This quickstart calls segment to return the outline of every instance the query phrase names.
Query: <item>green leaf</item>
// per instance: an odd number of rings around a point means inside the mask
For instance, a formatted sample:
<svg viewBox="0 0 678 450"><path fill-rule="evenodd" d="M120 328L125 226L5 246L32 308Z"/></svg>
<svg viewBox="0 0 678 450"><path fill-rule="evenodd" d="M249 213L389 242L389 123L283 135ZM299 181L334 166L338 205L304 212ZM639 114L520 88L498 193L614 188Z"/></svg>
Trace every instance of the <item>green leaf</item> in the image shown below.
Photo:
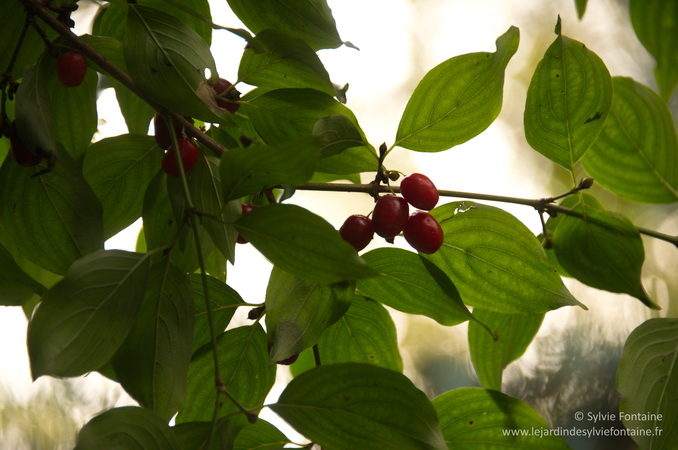
<svg viewBox="0 0 678 450"><path fill-rule="evenodd" d="M179 19L160 10L140 5L130 5L127 17L127 27L124 43L124 52L127 68L136 83L150 99L175 112L207 121L218 122L227 116L216 104L216 94L205 78L205 68L214 76L218 73L208 44L193 29Z"/></svg>
<svg viewBox="0 0 678 450"><path fill-rule="evenodd" d="M650 308L659 309L649 296L643 287L641 279L641 271L645 256L643 245L639 232L627 218L619 214L605 211L597 199L587 194L580 194L564 200L560 205L571 208L585 217L581 218L568 216L561 218L553 234L553 247L558 261L569 274L587 285L612 292L626 293L637 298Z"/></svg>
<svg viewBox="0 0 678 450"><path fill-rule="evenodd" d="M678 389L678 319L664 318L656 318L645 321L630 334L625 343L617 373L617 389L621 396L620 409L620 418L629 431L647 431L649 435L636 434L631 436L642 449L651 449L672 448L678 440L678 413L676 409L676 393Z"/></svg>
<svg viewBox="0 0 678 450"><path fill-rule="evenodd" d="M429 399L410 380L400 373L368 364L345 363L318 367L299 375L290 382L280 396L278 402L269 407L298 431L318 445L329 448L383 449L446 449L441 435L438 419Z"/></svg>
<svg viewBox="0 0 678 450"><path fill-rule="evenodd" d="M314 125L313 130L313 134L320 137L321 147L321 157L324 158L338 154L351 147L369 146L362 135L360 130L356 126L348 117L340 114L333 114L317 121Z"/></svg>
<svg viewBox="0 0 678 450"><path fill-rule="evenodd" d="M77 164L65 153L60 156L53 170L38 176L39 167L27 168L18 166L12 158L6 158L0 170L0 223L7 238L14 243L19 251L34 264L57 274L64 274L73 262L83 256L103 248L104 241L101 204L90 187L83 179Z"/></svg>
<svg viewBox="0 0 678 450"><path fill-rule="evenodd" d="M611 107L613 89L609 72L601 59L583 44L560 34L560 17L556 32L558 36L546 52L536 68L528 89L524 117L524 123L526 139L533 148L551 160L567 169L572 170L575 164L587 151L600 134Z"/></svg>
<svg viewBox="0 0 678 450"><path fill-rule="evenodd" d="M242 216L235 224L239 232L256 248L275 265L288 272L306 279L329 284L341 281L375 276L376 274L358 255L356 251L340 237L337 231L324 219L299 206L283 204L274 204L255 209L249 213Z"/></svg>
<svg viewBox="0 0 678 450"><path fill-rule="evenodd" d="M503 98L504 73L508 63L517 50L519 43L519 29L513 26L496 41L497 51L493 53L472 53L451 58L429 71L421 81L411 96L400 121L397 132L395 145L417 151L434 152L445 150L465 142L481 133L495 120L501 109Z"/></svg>
<svg viewBox="0 0 678 450"><path fill-rule="evenodd" d="M197 210L202 213L201 223L222 255L230 261L234 262L237 232L231 224L242 215L242 209L239 201L224 201L220 178L219 159L203 150L196 164L192 169L188 182L191 197Z"/></svg>
<svg viewBox="0 0 678 450"><path fill-rule="evenodd" d="M457 291L452 289L445 290L436 280L424 264L423 260L416 254L410 251L392 247L385 247L372 250L363 255L364 260L381 276L360 280L357 285L358 290L365 295L397 310L410 314L420 314L431 318L444 325L451 326L461 323L473 317L463 303Z"/></svg>
<svg viewBox="0 0 678 450"><path fill-rule="evenodd" d="M334 324L325 331L318 343L321 361L324 365L350 362L372 364L402 373L403 363L399 351L395 325L386 308L373 300L360 296L354 296L348 311Z"/></svg>
<svg viewBox="0 0 678 450"><path fill-rule="evenodd" d="M270 352L270 363L273 364L288 358L317 343L324 331L343 316L349 307L355 290L354 282L341 282L329 285L301 278L274 267L271 273L266 293L266 327L271 345Z"/></svg>
<svg viewBox="0 0 678 450"><path fill-rule="evenodd" d="M601 134L582 161L587 172L596 182L623 198L646 203L669 203L678 201L678 141L672 115L665 102L649 88L629 78L615 77L613 81L614 93L611 113L606 121Z"/></svg>
<svg viewBox="0 0 678 450"><path fill-rule="evenodd" d="M240 80L250 85L271 88L309 88L324 92L329 95L334 95L334 89L330 77L318 56L308 44L300 39L291 37L279 31L272 29L262 31L249 41L248 47L243 54L238 70L238 76Z"/></svg>
<svg viewBox="0 0 678 450"><path fill-rule="evenodd" d="M671 98L678 80L678 5L675 1L657 0L631 0L629 5L632 24L637 37L649 52L653 55L657 62L655 70L655 76L662 98L668 102Z"/></svg>
<svg viewBox="0 0 678 450"><path fill-rule="evenodd" d="M287 438L283 433L270 423L262 419L258 419L256 423L248 425L241 430L235 440L234 450L273 450L282 448L291 441Z"/></svg>
<svg viewBox="0 0 678 450"><path fill-rule="evenodd" d="M34 294L42 295L46 288L42 284L31 277L18 265L9 251L0 243L0 285L2 288L0 291L0 305L5 306L18 306L27 300Z"/></svg>
<svg viewBox="0 0 678 450"><path fill-rule="evenodd" d="M45 293L29 324L27 342L33 379L46 375L65 377L82 375L103 366L113 355L124 340L133 326L144 296L148 269L148 259L139 254L115 250L101 250L76 261L69 269L64 278Z"/></svg>
<svg viewBox="0 0 678 450"><path fill-rule="evenodd" d="M487 330L475 322L469 322L468 339L472 362L480 381L485 388L500 391L502 384L502 374L507 365L520 357L524 352L538 331L544 318L544 314L505 314L474 307L473 315L481 322L489 327L495 335L490 335Z"/></svg>
<svg viewBox="0 0 678 450"><path fill-rule="evenodd" d="M267 346L267 337L260 325L239 327L225 332L217 337L217 343L220 371L225 387L245 408L255 409L261 407L275 380L276 366L269 366ZM211 344L206 344L193 358L189 367L189 384L185 403L181 408L176 419L177 423L201 421L211 421L216 393L214 363ZM219 412L220 417L239 411L235 404L227 399L223 399L223 404Z"/></svg>
<svg viewBox="0 0 678 450"><path fill-rule="evenodd" d="M213 450L232 449L237 432L238 427L233 425L233 421L229 418L221 418L217 423L214 433L212 431L212 422L187 422L178 424L171 427L182 450L193 450L197 449L204 450ZM211 446L207 445L211 442Z"/></svg>
<svg viewBox="0 0 678 450"><path fill-rule="evenodd" d="M92 144L85 155L83 166L83 175L103 205L104 235L109 238L128 226L142 215L143 197L154 176L160 169L163 153L157 146L153 137L144 135L132 135L128 134L104 139Z"/></svg>
<svg viewBox="0 0 678 450"><path fill-rule="evenodd" d="M246 195L259 193L262 189L283 184L304 184L312 177L319 157L319 147L316 137L307 137L275 146L255 145L245 148L236 148L224 153L221 160L220 171L223 197L228 200L239 198Z"/></svg>
<svg viewBox="0 0 678 450"><path fill-rule="evenodd" d="M521 400L507 396L501 392L479 388L459 388L445 393L432 400L441 422L443 435L448 448L453 449L476 449L481 442L487 448L569 449L563 438L556 434L533 408Z"/></svg>
<svg viewBox="0 0 678 450"><path fill-rule="evenodd" d="M587 0L575 0L578 18L581 20L583 17L585 13L587 5Z"/></svg>
<svg viewBox="0 0 678 450"><path fill-rule="evenodd" d="M246 0L227 0L232 10L251 32L258 34L264 30L273 29L283 32L290 36L304 40L314 51L325 48L335 48L343 44L336 28L336 24L326 0L290 0L283 2L275 0L260 0L253 2Z"/></svg>
<svg viewBox="0 0 678 450"><path fill-rule="evenodd" d="M166 259L151 267L148 276L146 295L137 319L129 334L112 359L112 363L118 380L126 391L142 406L151 410L164 420L169 421L183 402L185 396L193 335L194 313L192 287L185 273L175 267Z"/></svg>
<svg viewBox="0 0 678 450"><path fill-rule="evenodd" d="M142 408L129 406L110 409L92 419L80 430L75 449L80 450L96 450L108 448L147 450L179 450L179 446L169 426L150 411Z"/></svg>
<svg viewBox="0 0 678 450"><path fill-rule="evenodd" d="M501 209L472 202L452 202L436 208L431 212L441 225L444 233L444 243L440 250L427 257L448 275L458 290L465 304L508 314L542 313L565 306L576 305L586 308L573 297L564 285L556 270L549 265L543 248L537 239L524 224L507 212Z"/></svg>

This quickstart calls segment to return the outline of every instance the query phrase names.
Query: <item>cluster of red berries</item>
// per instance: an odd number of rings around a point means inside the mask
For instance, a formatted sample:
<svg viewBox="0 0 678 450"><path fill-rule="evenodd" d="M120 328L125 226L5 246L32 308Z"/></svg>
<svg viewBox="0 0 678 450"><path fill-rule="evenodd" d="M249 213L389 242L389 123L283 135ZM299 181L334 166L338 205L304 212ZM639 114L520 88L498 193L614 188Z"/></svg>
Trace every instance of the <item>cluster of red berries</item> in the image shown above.
<svg viewBox="0 0 678 450"><path fill-rule="evenodd" d="M422 174L416 173L408 176L401 182L400 189L402 197L390 194L380 197L376 204L372 213L372 218L358 214L348 217L339 231L342 238L350 244L358 251L364 249L372 239L375 233L392 243L395 236L402 232L406 240L413 248L422 253L430 254L435 253L443 244L443 231L436 219L426 211L435 207L439 199L438 190L428 177ZM409 205L419 209L409 215Z"/></svg>

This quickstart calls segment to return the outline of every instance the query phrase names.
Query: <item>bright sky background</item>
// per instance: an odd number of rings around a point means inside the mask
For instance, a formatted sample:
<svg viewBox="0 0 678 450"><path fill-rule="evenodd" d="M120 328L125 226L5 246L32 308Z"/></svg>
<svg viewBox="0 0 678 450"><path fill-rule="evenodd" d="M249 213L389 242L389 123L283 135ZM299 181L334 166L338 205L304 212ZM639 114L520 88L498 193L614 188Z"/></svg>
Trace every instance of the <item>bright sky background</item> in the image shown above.
<svg viewBox="0 0 678 450"><path fill-rule="evenodd" d="M610 0L591 1L583 22L577 19L573 0L409 0L329 0L341 37L359 47L360 52L346 47L319 52L334 83L349 85L347 106L354 111L368 138L375 147L384 141L389 145L393 142L401 113L417 83L429 69L451 57L476 51L495 51L495 40L512 25L520 27L521 39L519 50L508 66L503 109L499 119L477 138L444 153L424 154L397 149L387 158L387 167L407 173L421 172L426 174L442 189L536 198L558 194L571 186L554 185L551 191L544 191L543 182L552 176L552 166L530 149L523 137L522 118L527 83L536 64L555 37L553 31L558 13L563 19L563 34L584 42L604 60L613 75L629 76L654 87L653 79L644 79L640 69L654 63L627 29L620 30L615 24L626 23L626 12ZM0 312L0 342L4 343L0 357L0 385L5 384L26 396L42 383L31 384L25 347L25 320L20 308L3 308ZM268 274L267 262L248 245L238 247L235 268L229 266L228 283L250 302L263 302ZM368 195L298 192L291 201L306 207L324 217L338 228L349 214L370 212L373 202ZM232 81L237 78L237 68L244 46L242 39L225 31L215 31L212 48L220 75ZM111 136L127 132L118 112L110 106L113 93L110 89L100 97L100 136ZM222 1L213 0L213 22L230 27L242 26ZM537 233L540 227L537 214L528 208L502 205ZM108 247L133 249L139 223L127 233L108 243ZM89 376L83 383L98 384L97 377ZM376 238L370 248L386 244ZM408 247L402 240L395 243Z"/></svg>

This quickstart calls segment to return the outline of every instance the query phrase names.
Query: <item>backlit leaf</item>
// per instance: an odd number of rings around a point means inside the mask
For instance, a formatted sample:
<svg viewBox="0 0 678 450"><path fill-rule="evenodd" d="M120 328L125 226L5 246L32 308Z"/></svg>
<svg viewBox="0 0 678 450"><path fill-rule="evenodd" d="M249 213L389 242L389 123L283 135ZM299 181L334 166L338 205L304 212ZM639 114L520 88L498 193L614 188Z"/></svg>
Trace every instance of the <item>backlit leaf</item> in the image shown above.
<svg viewBox="0 0 678 450"><path fill-rule="evenodd" d="M0 286L3 286L0 290L0 305L7 306L15 306L20 305L34 294L40 295L45 291L45 287L26 273L16 262L10 252L0 243Z"/></svg>

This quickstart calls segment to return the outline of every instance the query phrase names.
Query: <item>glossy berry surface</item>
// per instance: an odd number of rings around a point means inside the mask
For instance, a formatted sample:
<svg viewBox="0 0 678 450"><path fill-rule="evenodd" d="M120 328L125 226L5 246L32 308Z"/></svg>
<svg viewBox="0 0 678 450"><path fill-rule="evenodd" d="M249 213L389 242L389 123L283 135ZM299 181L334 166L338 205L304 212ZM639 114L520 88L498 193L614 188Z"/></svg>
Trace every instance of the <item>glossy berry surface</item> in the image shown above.
<svg viewBox="0 0 678 450"><path fill-rule="evenodd" d="M215 91L218 96L228 90L225 95L224 95L226 99L217 98L217 104L218 106L225 109L231 113L235 113L239 108L240 104L234 101L240 100L240 92L235 89L236 88L231 88L232 84L228 81L222 78L219 79L219 80L213 87Z"/></svg>
<svg viewBox="0 0 678 450"><path fill-rule="evenodd" d="M348 217L340 228L339 232L342 239L350 244L358 251L359 251L365 248L373 238L374 232L373 224L371 219L363 215L356 214Z"/></svg>
<svg viewBox="0 0 678 450"><path fill-rule="evenodd" d="M404 236L408 243L416 250L422 253L430 254L434 253L442 246L443 240L443 231L440 225L434 217L425 211L417 211L408 217L403 230Z"/></svg>
<svg viewBox="0 0 678 450"><path fill-rule="evenodd" d="M251 204L242 204L241 207L242 215L245 215L257 207ZM248 240L243 237L242 235L238 234L236 242L240 244L244 244L248 243Z"/></svg>
<svg viewBox="0 0 678 450"><path fill-rule="evenodd" d="M199 157L199 148L196 143L189 139L183 138L179 138L178 141L181 161L184 171L187 172L195 165ZM180 172L173 149L170 145L162 161L162 167L166 174L170 176L176 177L180 175Z"/></svg>
<svg viewBox="0 0 678 450"><path fill-rule="evenodd" d="M402 231L409 214L409 207L404 198L389 194L381 197L376 204L373 212L372 219L374 230L378 235L388 240L391 240Z"/></svg>
<svg viewBox="0 0 678 450"><path fill-rule="evenodd" d="M155 139L158 145L164 150L168 149L171 145L171 137L169 129L165 120L157 114L155 114L154 121ZM184 137L183 129L179 124L174 124L175 133L178 139Z"/></svg>
<svg viewBox="0 0 678 450"><path fill-rule="evenodd" d="M409 204L419 209L425 210L429 210L433 208L437 205L439 198L439 194L436 187L427 176L419 173L414 173L403 179L400 185L401 194Z"/></svg>
<svg viewBox="0 0 678 450"><path fill-rule="evenodd" d="M66 87L77 87L82 83L86 75L87 70L87 66L85 58L81 53L73 51L74 52L67 52L61 55L57 63L57 75L61 83Z"/></svg>

